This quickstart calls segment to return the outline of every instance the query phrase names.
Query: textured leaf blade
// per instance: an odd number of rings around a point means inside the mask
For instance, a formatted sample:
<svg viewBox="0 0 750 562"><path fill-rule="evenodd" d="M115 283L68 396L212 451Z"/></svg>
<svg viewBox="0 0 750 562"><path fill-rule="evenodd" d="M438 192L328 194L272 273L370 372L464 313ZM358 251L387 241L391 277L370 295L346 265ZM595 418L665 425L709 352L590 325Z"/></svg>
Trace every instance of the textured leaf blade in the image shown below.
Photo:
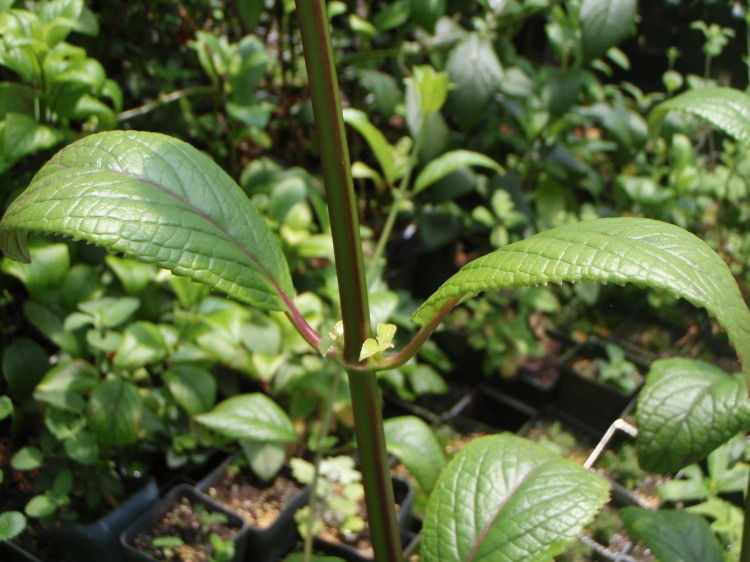
<svg viewBox="0 0 750 562"><path fill-rule="evenodd" d="M535 443L510 434L502 434L475 439L461 451L442 473L428 503L422 535L421 559L427 562L522 560L534 561L549 560L564 549L566 543L573 541L584 525L588 523L608 499L608 483L601 477Z"/></svg>
<svg viewBox="0 0 750 562"><path fill-rule="evenodd" d="M291 278L283 254L266 223L236 183L205 155L186 143L160 134L126 131L114 131L86 137L64 148L41 169L25 192L10 207L0 225L0 247L8 257L27 262L26 239L28 232L54 233L85 240L205 283L239 300L263 309L286 309L285 297L292 292Z"/></svg>
<svg viewBox="0 0 750 562"><path fill-rule="evenodd" d="M414 189L415 194L422 191L449 174L462 168L473 166L484 167L495 171L499 173L502 172L502 167L491 158L483 154L467 150L454 150L442 155L428 163L418 176L415 182Z"/></svg>
<svg viewBox="0 0 750 562"><path fill-rule="evenodd" d="M637 7L637 0L583 0L580 11L581 28L584 54L589 61L604 54L609 48L618 44L629 35L634 27Z"/></svg>
<svg viewBox="0 0 750 562"><path fill-rule="evenodd" d="M725 87L711 87L687 91L656 106L649 115L649 124L652 131L658 130L663 122L666 115L669 111L676 110L687 112L705 119L714 126L746 145L750 144L750 96L737 89Z"/></svg>
<svg viewBox="0 0 750 562"><path fill-rule="evenodd" d="M607 218L585 221L549 230L504 247L469 263L440 287L414 314L414 320L419 323L427 322L451 298L464 299L483 291L552 283L591 281L626 283L663 290L686 299L696 306L703 306L725 329L743 361L750 357L750 314L728 267L716 253L703 241L679 227L650 219L630 218Z"/></svg>
<svg viewBox="0 0 750 562"><path fill-rule="evenodd" d="M724 560L721 548L707 521L698 515L681 510L662 510L654 511L637 507L624 507L619 511L630 535L641 539L652 551L659 560L678 560L684 562L720 562Z"/></svg>
<svg viewBox="0 0 750 562"><path fill-rule="evenodd" d="M293 424L284 410L268 397L259 393L252 393L233 397L223 401L209 412L195 416L195 420L216 432L230 439L242 439L254 441L275 442L294 442L297 438Z"/></svg>
<svg viewBox="0 0 750 562"><path fill-rule="evenodd" d="M746 384L740 376L732 376L715 366L700 361L682 358L658 359L652 365L640 395L636 416L639 430L636 442L640 465L646 470L654 472L674 472L688 465L701 460L714 449L742 430L750 427L750 402L748 398Z"/></svg>
<svg viewBox="0 0 750 562"><path fill-rule="evenodd" d="M422 420L414 416L400 416L385 420L384 428L388 450L398 458L414 476L423 490L427 492L431 491L440 474L445 463L445 456L442 448L433 430Z"/></svg>

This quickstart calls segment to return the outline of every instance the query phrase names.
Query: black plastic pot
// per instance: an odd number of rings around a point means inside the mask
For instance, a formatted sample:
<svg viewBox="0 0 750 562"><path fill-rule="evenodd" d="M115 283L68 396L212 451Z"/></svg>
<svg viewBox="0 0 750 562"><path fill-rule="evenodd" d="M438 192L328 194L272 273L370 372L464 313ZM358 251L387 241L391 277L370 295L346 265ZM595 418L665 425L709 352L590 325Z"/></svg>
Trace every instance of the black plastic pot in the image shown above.
<svg viewBox="0 0 750 562"><path fill-rule="evenodd" d="M159 497L156 481L152 476L125 481L126 487L131 487L134 491L120 506L98 520L88 524L74 523L66 523L50 526L48 531L52 539L63 553L68 561L99 560L110 562L121 562L125 560L119 540L120 533L131 523L155 504Z"/></svg>
<svg viewBox="0 0 750 562"><path fill-rule="evenodd" d="M208 511L224 513L227 517L227 526L237 529L231 540L235 542L235 555L232 562L238 562L244 559L247 539L247 526L244 520L235 513L226 509L190 485L182 484L173 488L163 499L124 530L120 536L120 542L124 551L125 559L129 562L152 562L158 560L134 546L134 539L143 530L153 528L159 520L167 514L177 501L184 497L189 499L191 503L204 505ZM100 560L108 562L108 557L95 559L91 558L85 558L77 560Z"/></svg>
<svg viewBox="0 0 750 562"><path fill-rule="evenodd" d="M398 477L393 477L394 496L399 507L397 519L400 536L404 545L414 538L411 531L414 523L413 509L414 491L410 483ZM326 554L342 558L348 562L374 562L374 557L363 554L360 550L343 543L333 543L316 538L315 543L315 549Z"/></svg>
<svg viewBox="0 0 750 562"><path fill-rule="evenodd" d="M583 358L589 360L607 357L602 342L593 339L572 349L560 359L560 380L558 386L556 401L556 409L561 413L576 419L580 423L590 427L595 433L603 434L614 421L628 412L635 402L638 390L628 394L611 385L603 383L595 379L584 376L573 367L573 363L576 358ZM627 359L633 362L642 374L648 366L635 357L628 355Z"/></svg>
<svg viewBox="0 0 750 562"><path fill-rule="evenodd" d="M293 515L308 502L310 486L303 488L286 503L275 522L265 528L247 524L247 547L248 561L257 562L273 562L279 559L290 550L299 537L296 523ZM210 496L210 489L218 483L227 469L235 460L238 455L232 455L226 459L206 476L195 485L197 489ZM282 473L289 478L289 470L287 466Z"/></svg>

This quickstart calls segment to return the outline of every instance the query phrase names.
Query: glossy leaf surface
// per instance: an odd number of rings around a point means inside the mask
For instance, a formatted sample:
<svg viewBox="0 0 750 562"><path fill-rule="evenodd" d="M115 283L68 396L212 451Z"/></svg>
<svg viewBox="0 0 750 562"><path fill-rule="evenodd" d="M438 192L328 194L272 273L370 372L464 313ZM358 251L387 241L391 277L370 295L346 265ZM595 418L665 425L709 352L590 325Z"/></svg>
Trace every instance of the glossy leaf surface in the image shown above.
<svg viewBox="0 0 750 562"><path fill-rule="evenodd" d="M86 137L64 148L41 169L25 192L10 206L0 225L0 249L15 260L28 261L26 239L29 232L59 234L85 240L205 283L239 300L264 309L286 309L284 297L292 293L291 279L284 257L265 222L239 186L205 155L186 143L160 134L125 131L115 131Z"/></svg>
<svg viewBox="0 0 750 562"><path fill-rule="evenodd" d="M503 434L478 438L472 441L460 452L442 473L428 503L422 535L421 560L427 562L514 561L518 560L533 561L550 560L572 541L608 499L608 483L601 477L535 443L510 434Z"/></svg>
<svg viewBox="0 0 750 562"><path fill-rule="evenodd" d="M750 314L729 268L715 252L699 238L676 226L648 219L632 218L606 218L580 222L549 230L504 247L469 263L440 287L415 313L413 319L420 324L426 322L451 298L465 299L483 291L562 282L589 281L628 283L659 289L684 298L696 306L703 306L727 331L742 360L750 356Z"/></svg>
<svg viewBox="0 0 750 562"><path fill-rule="evenodd" d="M673 472L700 460L717 447L742 430L750 427L750 400L747 395L746 383L740 375L732 376L715 366L696 360L681 358L660 359L653 363L639 398L637 410L637 424L639 431L636 442L640 465L646 470L654 472Z"/></svg>
<svg viewBox="0 0 750 562"><path fill-rule="evenodd" d="M750 144L750 96L737 89L725 87L710 87L698 89L689 90L660 104L652 110L649 116L649 125L652 130L658 129L669 111L678 110L702 117L719 129L745 144Z"/></svg>
<svg viewBox="0 0 750 562"><path fill-rule="evenodd" d="M445 456L441 445L432 429L422 420L414 416L401 416L387 419L384 423L384 429L388 451L396 456L405 466L416 479L422 489L427 492L431 491L445 463Z"/></svg>
<svg viewBox="0 0 750 562"><path fill-rule="evenodd" d="M272 400L263 394L254 393L235 396L220 403L209 412L195 416L195 420L221 435L231 439L243 439L253 441L276 442L292 442L296 440L297 436L291 421L283 409Z"/></svg>
<svg viewBox="0 0 750 562"><path fill-rule="evenodd" d="M655 511L637 507L625 507L620 510L621 516L631 537L640 538L659 560L669 560L687 562L720 562L724 560L722 550L707 521L698 515L681 510L659 510Z"/></svg>

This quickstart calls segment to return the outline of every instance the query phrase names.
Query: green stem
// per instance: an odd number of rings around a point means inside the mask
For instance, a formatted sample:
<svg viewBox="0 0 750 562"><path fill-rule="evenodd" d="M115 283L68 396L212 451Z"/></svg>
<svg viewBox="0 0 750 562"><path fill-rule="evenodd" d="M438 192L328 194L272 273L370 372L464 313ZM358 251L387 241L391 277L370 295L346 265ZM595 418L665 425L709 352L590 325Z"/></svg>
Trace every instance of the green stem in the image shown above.
<svg viewBox="0 0 750 562"><path fill-rule="evenodd" d="M401 543L394 506L395 502L391 477L388 467L388 463L383 426L382 407L376 374L372 371L348 371L351 398L354 412L355 430L360 461L371 539L375 554L375 559L379 562L401 562L403 558Z"/></svg>
<svg viewBox="0 0 750 562"><path fill-rule="evenodd" d="M743 534L741 542L741 547L739 560L742 562L750 562L750 476L749 476L747 488L745 492L744 505L744 513Z"/></svg>
<svg viewBox="0 0 750 562"><path fill-rule="evenodd" d="M373 279L379 261L383 256L394 227L401 201L408 197L413 170L416 166L422 141L423 133L426 121L426 116L423 116L420 128L416 135L416 139L411 153L408 160L407 168L394 195L394 198L374 252L367 273L367 278Z"/></svg>
<svg viewBox="0 0 750 562"><path fill-rule="evenodd" d="M325 2L321 0L295 0L299 19L320 153L327 195L344 327L344 361L350 365L358 365L361 346L371 333L366 286L356 203L332 49ZM400 562L402 558L400 539L396 520L393 491L388 467L379 390L375 373L371 371L359 372L353 369L348 371L355 425L371 538L376 560L383 562Z"/></svg>
<svg viewBox="0 0 750 562"><path fill-rule="evenodd" d="M371 333L369 318L366 281L361 246L357 208L343 118L325 2L321 0L296 0L319 148L327 196L339 288L345 343L344 360L352 365L358 364L361 346Z"/></svg>
<svg viewBox="0 0 750 562"><path fill-rule="evenodd" d="M329 394L323 421L318 437L318 448L315 455L314 464L314 472L311 484L311 491L310 498L308 503L309 511L306 523L306 530L303 540L303 558L304 562L311 562L313 551L313 526L316 515L316 510L318 482L320 475L320 464L323 456L322 451L321 444L326 440L333 413L333 408L338 392L338 386L341 375L341 370L337 369L334 374Z"/></svg>

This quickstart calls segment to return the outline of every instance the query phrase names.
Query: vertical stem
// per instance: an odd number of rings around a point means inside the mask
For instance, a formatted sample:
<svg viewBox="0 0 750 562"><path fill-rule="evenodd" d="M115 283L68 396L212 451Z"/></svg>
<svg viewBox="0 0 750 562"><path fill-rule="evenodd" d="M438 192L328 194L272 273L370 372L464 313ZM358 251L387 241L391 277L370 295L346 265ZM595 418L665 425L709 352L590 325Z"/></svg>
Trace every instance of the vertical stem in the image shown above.
<svg viewBox="0 0 750 562"><path fill-rule="evenodd" d="M295 0L299 19L327 196L340 296L345 340L344 361L352 366L358 363L362 343L370 336L370 330L366 280L362 255L356 202L353 185L326 9L325 0ZM355 424L370 532L376 559L381 562L400 562L402 558L400 540L395 514L393 490L388 467L379 391L375 372L348 371Z"/></svg>
<svg viewBox="0 0 750 562"><path fill-rule="evenodd" d="M370 336L367 290L361 246L356 200L350 168L350 160L346 138L325 2L321 0L296 0L299 21L301 31L322 166L327 195L339 287L345 343L344 358L347 363L358 364L362 343Z"/></svg>
<svg viewBox="0 0 750 562"><path fill-rule="evenodd" d="M750 476L745 494L744 503L744 512L743 535L741 541L741 547L739 560L742 562L750 562Z"/></svg>
<svg viewBox="0 0 750 562"><path fill-rule="evenodd" d="M403 559L400 537L394 508L395 502L391 477L388 466L382 415L382 408L376 374L372 371L361 372L348 371L349 381L355 421L355 430L362 471L370 532L376 560L380 562L399 562Z"/></svg>

